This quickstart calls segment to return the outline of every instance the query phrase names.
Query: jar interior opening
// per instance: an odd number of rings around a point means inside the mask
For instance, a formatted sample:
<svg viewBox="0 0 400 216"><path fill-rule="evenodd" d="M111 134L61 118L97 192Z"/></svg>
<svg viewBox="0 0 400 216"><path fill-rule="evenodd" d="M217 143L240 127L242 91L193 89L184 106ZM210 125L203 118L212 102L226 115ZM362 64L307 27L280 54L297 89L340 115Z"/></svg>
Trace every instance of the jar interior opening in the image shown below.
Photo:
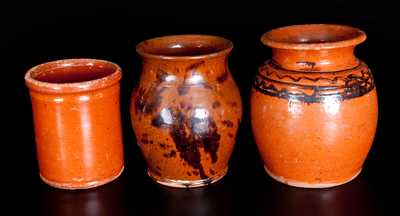
<svg viewBox="0 0 400 216"><path fill-rule="evenodd" d="M219 37L213 36L209 36L183 35L181 36L169 36L158 38L151 39L144 42L138 45L138 51L141 53L162 56L192 56L207 55L220 52L227 49L232 47L231 42L225 39Z"/></svg>
<svg viewBox="0 0 400 216"><path fill-rule="evenodd" d="M59 65L53 67L43 68L36 71L31 74L31 77L36 80L43 82L59 84L72 83L84 82L91 81L103 78L113 74L116 70L115 66L106 64L101 64L97 65L97 64L88 63L81 65L76 65L68 63L63 64Z"/></svg>
<svg viewBox="0 0 400 216"><path fill-rule="evenodd" d="M298 25L285 27L276 29L271 31L266 34L266 39L271 41L287 43L305 44L314 43L328 43L349 40L362 36L363 32L356 28L348 26L337 25L321 24L312 24L310 25Z"/></svg>

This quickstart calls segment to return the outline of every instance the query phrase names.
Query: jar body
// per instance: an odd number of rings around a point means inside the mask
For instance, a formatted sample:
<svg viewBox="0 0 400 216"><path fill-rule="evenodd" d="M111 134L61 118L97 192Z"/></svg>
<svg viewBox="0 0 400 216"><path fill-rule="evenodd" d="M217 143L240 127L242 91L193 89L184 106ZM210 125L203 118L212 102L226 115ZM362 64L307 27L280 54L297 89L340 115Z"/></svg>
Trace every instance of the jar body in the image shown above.
<svg viewBox="0 0 400 216"><path fill-rule="evenodd" d="M161 184L174 187L194 187L203 186L218 180L226 174L228 167L228 161L234 148L236 133L241 119L242 109L239 91L232 78L226 62L226 56L212 58L179 60L144 59L142 75L139 84L132 94L131 103L131 120L138 144L147 163L149 177Z"/></svg>
<svg viewBox="0 0 400 216"><path fill-rule="evenodd" d="M287 70L272 60L261 66L252 90L251 101L251 117L254 136L266 170L272 177L279 181L290 185L302 187L329 187L345 183L357 176L360 171L372 144L377 123L378 111L377 97L372 75L367 65L360 61L356 66L348 69L324 72L314 70Z"/></svg>
<svg viewBox="0 0 400 216"><path fill-rule="evenodd" d="M111 75L101 78L99 82L95 81L79 82L68 84L63 83L39 82L31 78L27 79L27 83L30 88L30 92L34 122L37 153L41 178L48 184L55 187L65 189L84 189L98 186L111 181L119 176L123 169L123 150L120 115L120 87L119 82L120 70ZM95 78L93 70L100 64L98 70L102 70L103 64L110 64L106 62L94 60L79 59L77 60L67 60L52 62L37 67L26 75L35 79L34 73L50 77L61 82L65 78L65 74L85 77L81 74L89 74Z"/></svg>

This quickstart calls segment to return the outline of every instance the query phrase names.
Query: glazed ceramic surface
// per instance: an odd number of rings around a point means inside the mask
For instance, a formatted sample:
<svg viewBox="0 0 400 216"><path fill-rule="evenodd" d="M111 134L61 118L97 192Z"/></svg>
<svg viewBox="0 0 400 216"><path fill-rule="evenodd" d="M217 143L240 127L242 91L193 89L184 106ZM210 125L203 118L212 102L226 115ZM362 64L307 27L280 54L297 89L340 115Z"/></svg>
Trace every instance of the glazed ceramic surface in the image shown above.
<svg viewBox="0 0 400 216"><path fill-rule="evenodd" d="M228 167L228 162L234 146L236 134L241 119L242 109L240 95L228 68L227 57L232 48L232 43L225 39L213 36L195 35L180 35L155 38L142 42L137 47L137 51L143 58L143 69L139 85L132 94L131 109L132 124L138 143L147 162L149 176L159 183L174 187L194 187L203 186L218 180L226 174Z"/></svg>
<svg viewBox="0 0 400 216"><path fill-rule="evenodd" d="M377 122L378 111L376 90L371 72L365 63L355 57L353 52L356 45L364 41L366 37L363 31L348 26L316 24L291 26L275 29L263 35L262 42L272 48L273 55L271 59L261 66L255 80L251 97L251 116L253 131L258 148L265 165L266 171L275 179L286 184L302 187L329 187L345 183L356 177L359 173L373 141Z"/></svg>
<svg viewBox="0 0 400 216"><path fill-rule="evenodd" d="M25 80L30 92L34 121L38 158L41 178L47 183L52 186L65 189L81 189L99 186L117 178L123 170L123 152L120 117L120 90L119 81L121 77L121 71L119 67L111 62L89 59L71 59L51 62L34 67L26 73Z"/></svg>

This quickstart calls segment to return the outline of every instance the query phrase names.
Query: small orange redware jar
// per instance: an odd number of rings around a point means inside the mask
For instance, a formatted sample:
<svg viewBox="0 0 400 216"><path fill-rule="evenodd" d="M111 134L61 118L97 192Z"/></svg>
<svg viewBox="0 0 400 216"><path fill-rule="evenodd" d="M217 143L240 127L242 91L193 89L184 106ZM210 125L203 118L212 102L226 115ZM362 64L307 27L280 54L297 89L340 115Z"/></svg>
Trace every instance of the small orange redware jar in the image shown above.
<svg viewBox="0 0 400 216"><path fill-rule="evenodd" d="M233 46L230 41L216 36L196 35L178 35L176 36L168 36L147 40L137 45L137 51L143 58L143 69L139 85L133 92L131 103L131 117L133 127L137 140L148 166L148 175L157 182L164 185L183 188L204 186L219 180L228 172L228 161L234 148L236 133L241 119L242 111L240 94L228 68L228 56Z"/></svg>
<svg viewBox="0 0 400 216"><path fill-rule="evenodd" d="M123 149L120 116L120 87L119 82L122 75L121 70L118 65L106 61L90 59L69 59L50 62L33 67L25 74L25 81L30 90L35 130L37 152L40 172L40 176L44 182L56 188L69 189L83 189L90 188L105 184L117 178L123 171Z"/></svg>
<svg viewBox="0 0 400 216"><path fill-rule="evenodd" d="M299 187L314 188L322 188L340 185L352 180L361 172L362 166L372 144L377 123L378 109L376 90L371 72L365 63L355 57L353 52L355 47L367 38L363 31L349 26L320 24L290 26L272 30L263 35L261 39L263 43L272 48L272 59L268 61L260 68L253 86L251 98L251 117L254 136L266 170L271 177L285 184Z"/></svg>

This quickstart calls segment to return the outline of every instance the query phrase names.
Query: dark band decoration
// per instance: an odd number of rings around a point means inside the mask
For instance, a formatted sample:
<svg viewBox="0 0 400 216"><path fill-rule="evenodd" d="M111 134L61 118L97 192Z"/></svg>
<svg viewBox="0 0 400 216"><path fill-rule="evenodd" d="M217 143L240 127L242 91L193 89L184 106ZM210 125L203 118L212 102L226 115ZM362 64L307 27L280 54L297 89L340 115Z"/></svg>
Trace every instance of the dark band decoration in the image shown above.
<svg viewBox="0 0 400 216"><path fill-rule="evenodd" d="M304 72L287 70L280 68L277 64L272 61L270 61L260 68L253 85L256 90L264 94L285 99L296 100L308 103L319 103L329 96L329 98L334 97L340 100L349 99L362 96L363 95L374 89L374 83L372 75L366 64L361 62L357 67L347 70L331 72Z"/></svg>

